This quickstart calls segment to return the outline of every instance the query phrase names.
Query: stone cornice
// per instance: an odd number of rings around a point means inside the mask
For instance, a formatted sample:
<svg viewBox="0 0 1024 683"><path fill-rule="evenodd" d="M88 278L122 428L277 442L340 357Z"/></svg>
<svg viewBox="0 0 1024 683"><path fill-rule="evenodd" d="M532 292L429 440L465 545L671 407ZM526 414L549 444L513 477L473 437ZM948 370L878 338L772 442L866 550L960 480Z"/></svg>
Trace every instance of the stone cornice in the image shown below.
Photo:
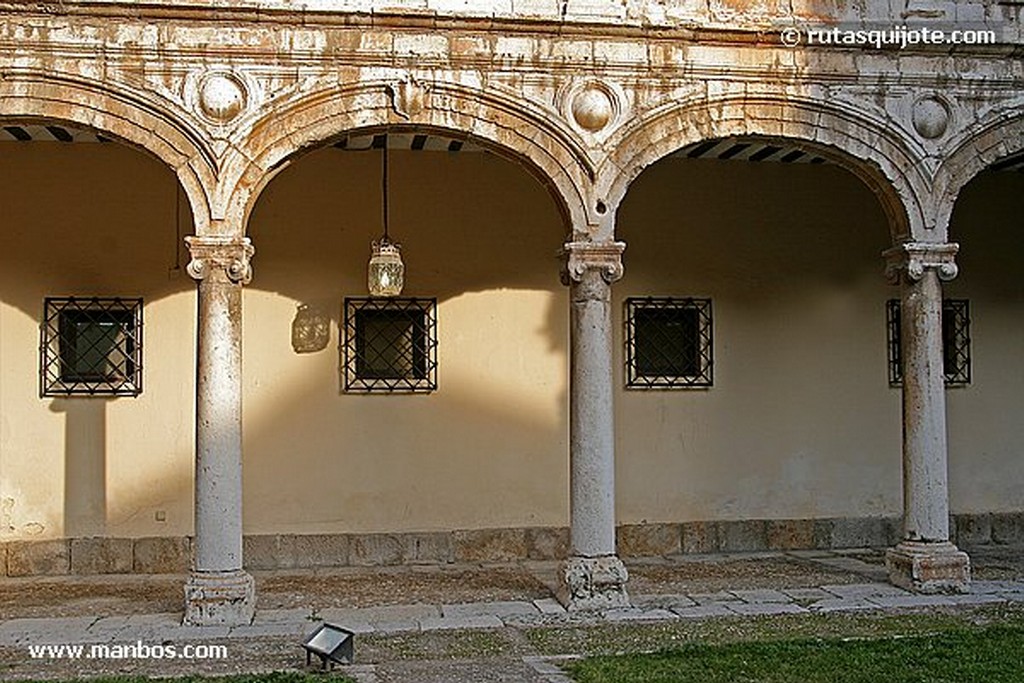
<svg viewBox="0 0 1024 683"><path fill-rule="evenodd" d="M449 52L422 53L338 47L329 51L283 50L276 45L263 48L202 45L120 45L99 41L15 41L0 39L0 79L4 73L29 66L35 58L98 61L130 70L143 69L149 73L155 60L161 62L160 74L184 74L195 70L197 63L230 63L257 76L293 75L296 68L316 69L322 74L342 68L392 68L413 71L458 71L483 72L499 78L504 74L523 76L578 75L583 68L587 72L639 84L650 82L663 86L668 83L690 84L701 81L724 81L741 83L806 84L862 86L873 90L895 86L973 90L982 85L987 92L1018 92L1024 85L1024 74L1000 75L1006 61L1004 55L990 55L993 69L966 74L943 62L959 58L946 52L925 58L919 54L916 66L894 58L890 64L901 68L878 71L860 70L852 60L848 70L837 70L829 53L805 54L798 64L771 59L755 60L737 58L736 63L701 61L700 45L680 52L679 59L668 58L656 63L648 59L631 61L590 55L557 57L480 51L467 53ZM785 55L784 48L752 45L745 48L752 51L770 49ZM14 69L3 64L8 59L17 59L20 65ZM494 36L482 34L470 38L486 39ZM649 56L653 49L649 44L644 53ZM814 57L821 56L820 66ZM633 47L639 43L622 43Z"/></svg>
<svg viewBox="0 0 1024 683"><path fill-rule="evenodd" d="M789 49L780 41L779 29L784 26L825 25L834 20L788 16L739 22L693 20L662 23L555 19L543 16L515 16L506 13L482 14L460 14L418 9L364 11L310 7L276 7L263 3L214 4L207 2L180 3L164 2L96 2L64 0L58 2L0 3L0 16L9 15L24 21L87 23L90 17L116 26L132 22L170 24L181 27L209 27L215 23L240 27L250 31L289 29L318 32L344 29L406 32L420 30L434 35L467 33L496 34L550 41L572 41L602 43L642 43L646 45L676 45L684 48L702 45L740 48L777 49L805 56L851 53L851 49L820 46ZM1024 35L1013 35L994 45L915 45L882 53L894 59L919 56L999 58L1024 55ZM605 60L596 54L591 61L596 65L614 65L615 59ZM983 24L1000 34L1001 24ZM245 46L233 45L233 53L245 53ZM853 50L873 57L879 54L871 50ZM851 19L838 18L843 25L856 25ZM169 45L158 46L162 53ZM216 49L215 40L207 48Z"/></svg>

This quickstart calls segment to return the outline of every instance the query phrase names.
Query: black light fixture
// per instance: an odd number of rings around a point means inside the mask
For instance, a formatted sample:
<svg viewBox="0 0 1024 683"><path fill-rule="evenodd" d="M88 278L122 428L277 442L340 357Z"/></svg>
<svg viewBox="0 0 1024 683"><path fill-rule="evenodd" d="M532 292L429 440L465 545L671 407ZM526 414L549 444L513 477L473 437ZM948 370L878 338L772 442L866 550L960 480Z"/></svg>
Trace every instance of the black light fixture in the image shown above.
<svg viewBox="0 0 1024 683"><path fill-rule="evenodd" d="M354 632L336 625L324 622L303 641L302 646L306 651L306 666L310 665L312 656L316 655L320 660L322 669L326 669L329 661L332 669L335 663L350 664L354 661Z"/></svg>
<svg viewBox="0 0 1024 683"><path fill-rule="evenodd" d="M383 234L380 240L371 243L371 256L368 267L368 288L371 296L393 297L400 295L404 284L404 265L401 258L400 245L392 243L389 238L388 185L388 143L386 133L383 137L382 152L382 193L383 215Z"/></svg>

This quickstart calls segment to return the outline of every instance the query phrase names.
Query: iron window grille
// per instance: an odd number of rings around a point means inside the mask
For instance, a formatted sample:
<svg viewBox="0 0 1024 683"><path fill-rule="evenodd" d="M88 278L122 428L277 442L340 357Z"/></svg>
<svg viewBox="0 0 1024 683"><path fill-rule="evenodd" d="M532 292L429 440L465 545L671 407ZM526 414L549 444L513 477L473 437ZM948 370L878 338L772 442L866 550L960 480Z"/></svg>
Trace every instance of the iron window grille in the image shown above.
<svg viewBox="0 0 1024 683"><path fill-rule="evenodd" d="M694 388L709 387L713 385L712 312L710 299L650 297L646 298L628 298L625 302L625 331L626 387L632 389L678 388Z"/></svg>
<svg viewBox="0 0 1024 683"><path fill-rule="evenodd" d="M942 328L943 368L945 383L952 386L968 385L971 381L971 350L969 301L960 299L944 299L942 307ZM887 337L889 380L890 386L901 386L903 359L901 337L901 307L899 299L887 300Z"/></svg>
<svg viewBox="0 0 1024 683"><path fill-rule="evenodd" d="M142 391L142 299L104 298L49 297L44 300L44 316L41 334L40 393L44 397L91 396L138 396Z"/></svg>
<svg viewBox="0 0 1024 683"><path fill-rule="evenodd" d="M366 393L376 392L391 393L427 393L437 389L437 351L436 298L365 297L367 298L345 298L345 331L342 346L343 384L345 392Z"/></svg>

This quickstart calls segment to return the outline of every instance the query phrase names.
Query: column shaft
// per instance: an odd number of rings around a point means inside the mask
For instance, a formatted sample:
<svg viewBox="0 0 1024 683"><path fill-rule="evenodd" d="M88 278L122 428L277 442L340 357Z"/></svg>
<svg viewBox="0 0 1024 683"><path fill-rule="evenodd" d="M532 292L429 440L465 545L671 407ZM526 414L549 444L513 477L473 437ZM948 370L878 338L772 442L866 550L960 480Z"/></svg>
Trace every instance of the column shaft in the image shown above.
<svg viewBox="0 0 1024 683"><path fill-rule="evenodd" d="M241 419L242 389L241 363L242 287L251 277L249 262L253 250L246 239L196 236L186 239L193 256L187 271L198 280L195 506L195 538L193 546L193 570L185 587L185 623L191 625L244 624L252 622L255 602L253 578L243 571L242 542L242 442Z"/></svg>
<svg viewBox="0 0 1024 683"><path fill-rule="evenodd" d="M206 278L198 283L198 317L196 426L195 518L194 568L198 572L227 572L241 570L242 563L241 373L241 285Z"/></svg>
<svg viewBox="0 0 1024 683"><path fill-rule="evenodd" d="M572 554L584 557L615 555L614 441L611 306L611 287L596 270L587 270L579 281L571 283L570 340L571 349L570 408L570 535Z"/></svg>
<svg viewBox="0 0 1024 683"><path fill-rule="evenodd" d="M970 580L969 557L950 542L946 419L942 327L942 288L940 280L956 277L957 269L953 259L957 251L956 244L904 243L888 252L890 275L896 275L901 282L901 337L903 369L903 444L904 538L886 557L890 580L898 586L918 592L957 592L966 590Z"/></svg>
<svg viewBox="0 0 1024 683"><path fill-rule="evenodd" d="M570 556L561 568L559 597L569 610L599 610L630 605L625 589L628 573L616 554L615 537L614 431L611 299L611 283L621 276L622 243L587 243L566 244L567 261L563 279L570 289Z"/></svg>
<svg viewBox="0 0 1024 683"><path fill-rule="evenodd" d="M919 280L904 279L902 286L901 322L902 328L901 337L903 356L903 447L904 527L906 540L929 542L949 541L947 463L947 442L942 330L942 290L937 271L928 268Z"/></svg>

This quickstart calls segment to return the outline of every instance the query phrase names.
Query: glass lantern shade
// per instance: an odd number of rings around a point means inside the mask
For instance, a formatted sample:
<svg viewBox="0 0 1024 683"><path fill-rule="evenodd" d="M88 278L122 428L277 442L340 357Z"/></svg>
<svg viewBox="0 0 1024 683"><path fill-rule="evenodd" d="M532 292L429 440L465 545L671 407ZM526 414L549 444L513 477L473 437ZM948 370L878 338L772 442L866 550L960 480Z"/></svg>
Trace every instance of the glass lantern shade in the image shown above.
<svg viewBox="0 0 1024 683"><path fill-rule="evenodd" d="M399 245L391 243L383 238L381 242L372 242L372 253L368 268L368 288L371 296L391 297L400 295L404 284L404 265L401 258Z"/></svg>

